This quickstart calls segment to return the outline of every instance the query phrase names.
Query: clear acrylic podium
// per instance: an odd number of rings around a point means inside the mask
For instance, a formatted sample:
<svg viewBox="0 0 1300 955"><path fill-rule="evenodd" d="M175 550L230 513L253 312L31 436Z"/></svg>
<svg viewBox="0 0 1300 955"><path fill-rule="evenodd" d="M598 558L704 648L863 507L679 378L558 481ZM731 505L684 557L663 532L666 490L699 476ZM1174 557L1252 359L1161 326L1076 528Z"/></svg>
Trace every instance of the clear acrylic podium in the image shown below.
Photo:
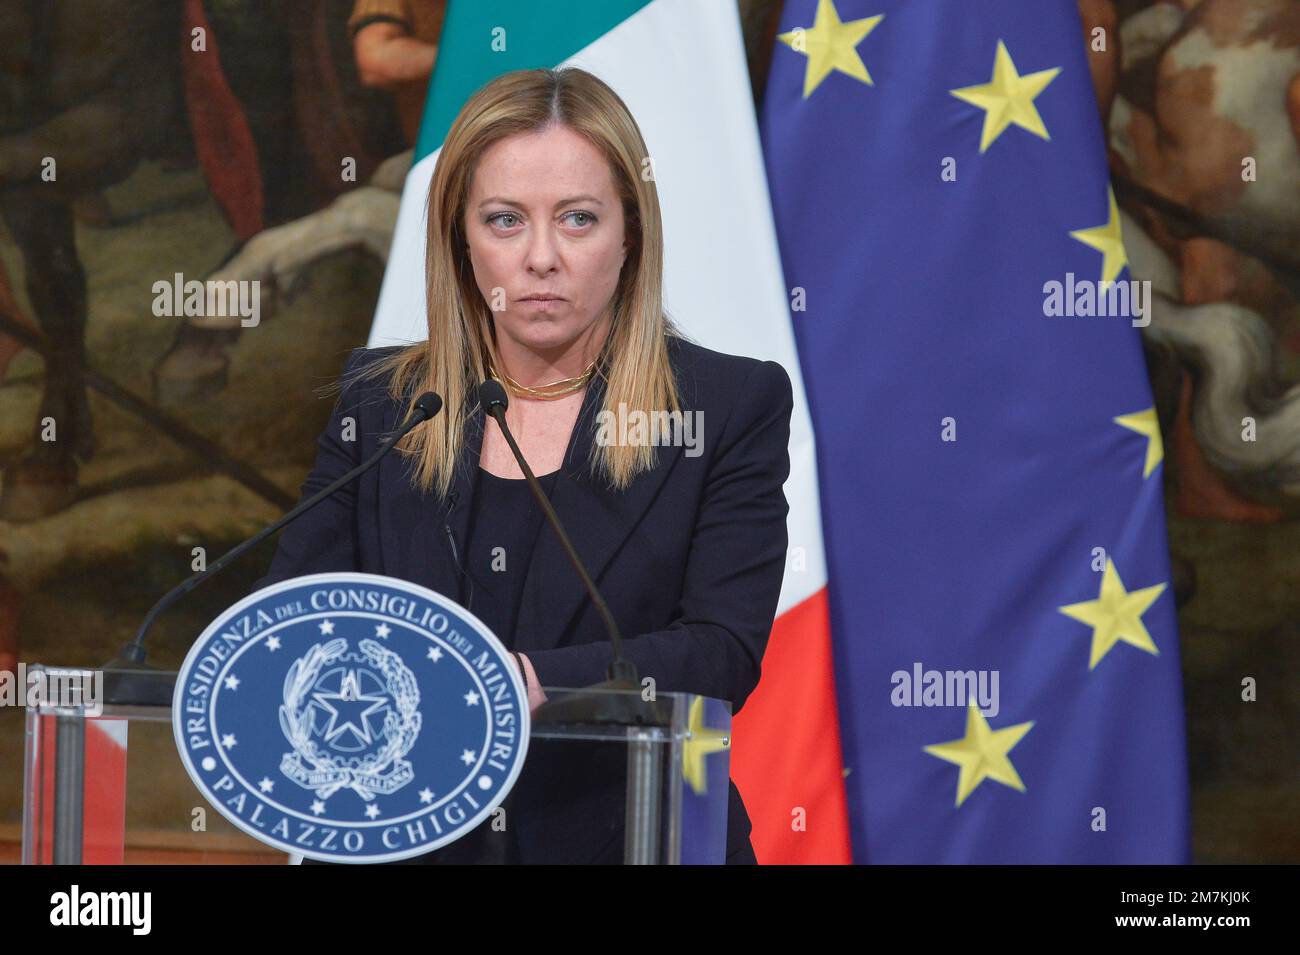
<svg viewBox="0 0 1300 955"><path fill-rule="evenodd" d="M208 804L189 780L173 741L170 712L176 673L142 669L103 671L102 707L39 705L26 712L22 859L24 864L285 864L291 858L241 832ZM729 783L730 703L690 694L661 693L650 702L634 691L547 689L548 707L534 715L525 770L548 752L563 752L566 767L575 767L579 787L584 764L618 767L620 786L626 773L622 858L625 864L722 864L725 860ZM30 667L58 674L93 675L96 671ZM634 710L637 717L620 723L607 714Z"/></svg>

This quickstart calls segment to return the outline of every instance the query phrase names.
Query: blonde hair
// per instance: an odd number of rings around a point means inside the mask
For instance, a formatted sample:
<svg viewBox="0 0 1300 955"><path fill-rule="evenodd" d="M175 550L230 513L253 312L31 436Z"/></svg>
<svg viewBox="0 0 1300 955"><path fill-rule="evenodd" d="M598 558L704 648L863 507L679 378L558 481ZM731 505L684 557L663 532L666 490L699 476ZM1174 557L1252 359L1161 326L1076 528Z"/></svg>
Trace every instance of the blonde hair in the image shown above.
<svg viewBox="0 0 1300 955"><path fill-rule="evenodd" d="M501 75L478 90L465 104L448 132L434 171L427 199L426 284L428 339L367 365L357 377L391 374L389 394L408 411L416 396L431 389L444 399L444 412L409 433L397 449L416 462L411 479L419 488L447 495L468 424L478 409L477 387L487 376L492 344L491 312L475 282L464 235L463 218L473 173L484 150L503 138L560 124L587 138L607 160L624 210L628 251L613 297L610 331L597 360L597 372L606 383L603 410L615 413L622 403L628 412L664 410L681 410L678 391L669 360L667 336L683 337L662 304L663 236L655 181L641 174L649 153L636 123L621 98L599 78L579 68L519 70ZM656 448L653 441L637 444L593 443L590 465L613 489L625 489L639 473L654 467Z"/></svg>

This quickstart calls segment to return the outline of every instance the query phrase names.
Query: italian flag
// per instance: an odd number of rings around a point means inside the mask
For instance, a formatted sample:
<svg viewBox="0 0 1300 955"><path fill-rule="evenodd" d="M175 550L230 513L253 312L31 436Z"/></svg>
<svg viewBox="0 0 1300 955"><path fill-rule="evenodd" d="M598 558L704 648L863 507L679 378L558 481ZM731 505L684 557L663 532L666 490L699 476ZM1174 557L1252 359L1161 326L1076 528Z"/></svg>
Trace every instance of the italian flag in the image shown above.
<svg viewBox="0 0 1300 955"><path fill-rule="evenodd" d="M787 484L790 555L760 683L734 721L731 772L753 822L752 841L760 863L847 863L851 860L835 691L813 432L801 377L765 176L735 0L549 0L540 10L536 0L452 0L447 13L413 164L404 188L399 217L369 344L372 348L424 339L424 203L443 139L459 109L473 92L499 74L519 69L576 65L600 77L626 101L651 149L665 227L665 306L685 332L707 348L781 362L793 379L795 399L790 450L792 472Z"/></svg>

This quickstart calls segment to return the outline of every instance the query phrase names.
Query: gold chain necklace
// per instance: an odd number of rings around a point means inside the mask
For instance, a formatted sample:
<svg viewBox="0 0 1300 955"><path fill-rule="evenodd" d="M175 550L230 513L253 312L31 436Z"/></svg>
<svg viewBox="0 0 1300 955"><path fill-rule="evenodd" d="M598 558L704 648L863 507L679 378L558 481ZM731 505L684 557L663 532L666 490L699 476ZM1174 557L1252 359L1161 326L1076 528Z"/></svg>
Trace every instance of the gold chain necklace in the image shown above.
<svg viewBox="0 0 1300 955"><path fill-rule="evenodd" d="M584 387L593 375L598 358L594 359L580 375L562 379L536 387L523 385L504 373L497 372L489 358L488 367L490 376L504 382L509 390L518 397L526 397L541 400L553 400L573 393Z"/></svg>

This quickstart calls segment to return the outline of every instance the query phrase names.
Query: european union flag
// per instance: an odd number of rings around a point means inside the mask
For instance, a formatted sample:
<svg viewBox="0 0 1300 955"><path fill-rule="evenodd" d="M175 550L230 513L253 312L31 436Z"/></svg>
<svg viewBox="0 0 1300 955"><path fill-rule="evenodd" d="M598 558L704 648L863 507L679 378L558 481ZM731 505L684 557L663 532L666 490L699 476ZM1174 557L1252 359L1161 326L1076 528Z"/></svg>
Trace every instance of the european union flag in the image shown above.
<svg viewBox="0 0 1300 955"><path fill-rule="evenodd" d="M791 0L785 5L765 96L761 132L795 328L817 436L834 640L855 860L878 863L1184 863L1189 861L1188 799L1179 652L1163 510L1161 438L1141 347L1143 287L1131 284L1089 69L1085 37L1074 0Z"/></svg>

